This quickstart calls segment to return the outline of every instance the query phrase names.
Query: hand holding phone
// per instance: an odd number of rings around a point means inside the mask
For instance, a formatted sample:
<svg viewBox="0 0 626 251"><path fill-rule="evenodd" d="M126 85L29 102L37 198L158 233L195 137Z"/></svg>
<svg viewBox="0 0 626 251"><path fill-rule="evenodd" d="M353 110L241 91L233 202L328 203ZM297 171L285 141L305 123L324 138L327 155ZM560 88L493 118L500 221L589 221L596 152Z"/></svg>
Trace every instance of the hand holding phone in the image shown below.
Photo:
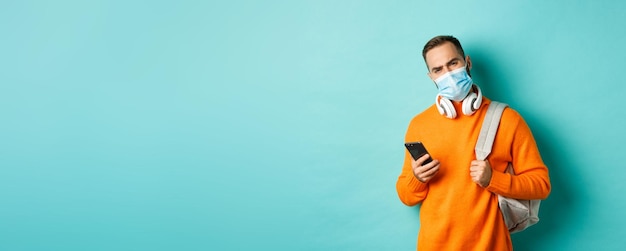
<svg viewBox="0 0 626 251"><path fill-rule="evenodd" d="M427 183L438 173L439 169L439 162L437 161L430 166L426 167L429 163L433 162L433 160L428 152L424 146L421 142L409 142L404 144L405 146L413 158L412 167L413 174L416 178L418 180L423 183ZM424 162L419 165L416 160L422 157L427 154L429 154L428 158Z"/></svg>
<svg viewBox="0 0 626 251"><path fill-rule="evenodd" d="M428 154L428 152L424 146L423 143L419 142L407 142L409 143L405 143L405 146L410 153L414 160L416 160L423 156L423 155ZM432 160L432 159L429 155L429 158L421 165L429 164Z"/></svg>

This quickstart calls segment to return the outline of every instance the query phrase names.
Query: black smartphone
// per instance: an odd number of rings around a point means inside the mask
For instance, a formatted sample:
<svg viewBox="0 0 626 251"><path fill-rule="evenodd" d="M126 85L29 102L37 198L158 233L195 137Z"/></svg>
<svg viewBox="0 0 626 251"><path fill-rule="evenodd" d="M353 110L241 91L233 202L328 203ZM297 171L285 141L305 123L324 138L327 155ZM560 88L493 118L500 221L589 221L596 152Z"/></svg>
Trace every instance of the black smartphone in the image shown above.
<svg viewBox="0 0 626 251"><path fill-rule="evenodd" d="M424 146L421 142L407 142L409 143L405 143L405 146L410 153L414 160L416 160L426 154L428 154L428 152ZM429 157L423 164L427 164L431 162L433 158Z"/></svg>

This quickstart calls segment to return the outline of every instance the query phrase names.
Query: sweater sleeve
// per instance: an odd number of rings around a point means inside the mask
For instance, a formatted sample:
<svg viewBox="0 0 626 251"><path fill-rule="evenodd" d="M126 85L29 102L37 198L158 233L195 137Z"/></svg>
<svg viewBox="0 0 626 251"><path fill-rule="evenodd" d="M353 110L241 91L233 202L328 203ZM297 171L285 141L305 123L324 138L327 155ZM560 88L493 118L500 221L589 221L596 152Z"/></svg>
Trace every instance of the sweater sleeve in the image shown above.
<svg viewBox="0 0 626 251"><path fill-rule="evenodd" d="M495 171L493 172L491 181L487 189L492 192L498 194L508 197L519 199L546 199L551 189L548 170L542 160L534 138L529 127L519 114L514 112L517 118L515 123L511 123L515 126L511 146L511 161L515 174L512 175L507 173ZM508 123L508 121L502 121Z"/></svg>
<svg viewBox="0 0 626 251"><path fill-rule="evenodd" d="M405 205L409 206L413 206L423 201L428 193L428 185L419 181L413 174L411 164L412 158L406 149L405 152L405 158L404 163L401 174L398 178L396 185L397 192L400 199Z"/></svg>
<svg viewBox="0 0 626 251"><path fill-rule="evenodd" d="M423 183L414 176L411 163L413 159L408 150L404 149L405 155L402 170L396 184L396 190L401 201L408 206L413 206L421 202L425 199L428 192L428 184ZM413 141L417 138L415 134L419 131L416 127L415 119L410 123L405 136L405 142Z"/></svg>

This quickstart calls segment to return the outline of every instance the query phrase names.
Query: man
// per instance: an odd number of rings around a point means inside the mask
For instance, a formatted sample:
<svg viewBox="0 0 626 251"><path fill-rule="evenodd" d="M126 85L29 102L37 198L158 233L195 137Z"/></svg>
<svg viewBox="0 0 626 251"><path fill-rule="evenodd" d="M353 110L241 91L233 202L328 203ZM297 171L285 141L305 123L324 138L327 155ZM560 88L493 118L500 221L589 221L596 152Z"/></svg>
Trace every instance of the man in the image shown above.
<svg viewBox="0 0 626 251"><path fill-rule="evenodd" d="M497 195L520 199L546 199L551 189L547 168L542 160L529 127L517 112L509 108L504 110L491 153L486 161L476 160L474 149L487 108L492 101L482 96L479 86L473 83L470 74L472 63L469 56L465 56L460 42L452 36L437 36L429 41L423 48L422 54L428 68L428 74L439 90L435 104L413 118L406 133L405 142L421 141L430 153L415 160L405 150L405 161L396 185L400 200L409 207L421 203L420 214L420 227L417 246L417 250L513 250L510 234L499 209ZM509 162L513 164L515 176L504 172ZM434 160L429 163L423 164L430 156Z"/></svg>

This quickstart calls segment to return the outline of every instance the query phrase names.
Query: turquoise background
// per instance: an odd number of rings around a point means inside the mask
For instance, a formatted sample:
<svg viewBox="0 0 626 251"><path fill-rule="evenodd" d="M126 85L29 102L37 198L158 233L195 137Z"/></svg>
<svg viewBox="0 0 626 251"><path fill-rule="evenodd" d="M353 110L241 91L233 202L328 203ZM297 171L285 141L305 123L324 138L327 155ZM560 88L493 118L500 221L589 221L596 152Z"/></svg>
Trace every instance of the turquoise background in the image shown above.
<svg viewBox="0 0 626 251"><path fill-rule="evenodd" d="M537 1L516 2L496 1L22 1L3 1L0 16L0 250L414 250L419 225L417 208L405 207L397 197L394 185L404 159L403 137L410 118L432 104L436 93L421 57L422 44L437 34L457 35L474 62L473 76L488 97L508 103L523 115L533 131L552 178L553 192L542 204L541 223L513 237L516 250L624 250L626 217L624 147L626 140L624 62L626 38L626 1Z"/></svg>

